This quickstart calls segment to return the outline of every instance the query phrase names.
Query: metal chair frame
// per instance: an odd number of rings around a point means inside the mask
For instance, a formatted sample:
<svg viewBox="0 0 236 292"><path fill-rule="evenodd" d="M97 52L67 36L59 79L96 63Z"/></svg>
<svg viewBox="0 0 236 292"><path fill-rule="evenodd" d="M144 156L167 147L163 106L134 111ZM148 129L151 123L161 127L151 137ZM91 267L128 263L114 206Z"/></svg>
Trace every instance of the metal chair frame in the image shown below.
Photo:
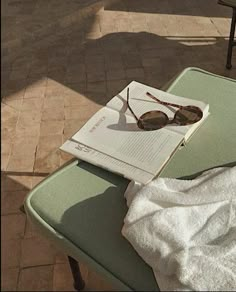
<svg viewBox="0 0 236 292"><path fill-rule="evenodd" d="M219 0L218 3L225 6L230 7L233 9L232 16L230 32L229 39L228 47L227 58L226 67L227 69L231 69L232 68L232 64L231 59L232 61L232 55L233 47L236 46L236 41L234 39L235 34L236 18L236 6L231 6L227 4L223 1Z"/></svg>

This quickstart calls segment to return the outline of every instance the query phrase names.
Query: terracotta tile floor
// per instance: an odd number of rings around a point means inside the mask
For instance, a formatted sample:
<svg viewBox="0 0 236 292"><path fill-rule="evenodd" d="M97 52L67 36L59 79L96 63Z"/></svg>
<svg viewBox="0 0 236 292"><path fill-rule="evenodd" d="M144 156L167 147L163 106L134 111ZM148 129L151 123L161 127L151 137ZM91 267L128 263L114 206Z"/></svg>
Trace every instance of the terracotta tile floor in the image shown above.
<svg viewBox="0 0 236 292"><path fill-rule="evenodd" d="M231 13L231 9L217 5L216 1L192 0L159 0L86 1L40 0L1 0L2 8L2 121L1 125L2 151L1 155L2 185L1 207L2 241L2 291L51 291L73 290L71 276L66 257L33 229L19 209L28 191L48 174L72 158L60 152L57 148L80 127L85 121L131 80L136 80L158 88L187 66L196 66L223 75L236 78L236 51L233 57L233 68L229 71L225 70L225 65ZM82 271L87 284L87 290L110 290L111 286L92 271L83 266Z"/></svg>

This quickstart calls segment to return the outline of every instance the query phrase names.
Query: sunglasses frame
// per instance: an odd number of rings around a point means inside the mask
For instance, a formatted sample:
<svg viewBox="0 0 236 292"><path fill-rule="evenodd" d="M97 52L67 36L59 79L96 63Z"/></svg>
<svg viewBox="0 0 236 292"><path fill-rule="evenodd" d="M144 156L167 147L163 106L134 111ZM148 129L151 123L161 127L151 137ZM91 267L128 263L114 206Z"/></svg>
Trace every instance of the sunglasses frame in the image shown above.
<svg viewBox="0 0 236 292"><path fill-rule="evenodd" d="M146 115L148 113L155 113L159 112L163 114L164 115L166 119L166 123L165 123L158 128L159 129L165 127L167 124L176 122L176 114L177 114L179 110L175 112L174 119L170 120L166 113L165 113L162 111L154 110L156 111L149 111L143 114L142 114L140 118L138 118L132 109L129 103L129 88L127 88L127 106L130 111L136 120L137 122L137 124L140 129L147 130L142 123L142 116ZM202 110L199 107L195 106L183 106L176 104L171 103L162 101L157 98L150 93L148 92L145 94L157 102L163 105L175 107L181 110L182 109L187 109L185 108L199 110L199 113L201 113L200 119L198 121L202 118L203 114ZM181 125L186 125L193 124L192 122L186 123L186 122L182 124L180 123L177 124Z"/></svg>

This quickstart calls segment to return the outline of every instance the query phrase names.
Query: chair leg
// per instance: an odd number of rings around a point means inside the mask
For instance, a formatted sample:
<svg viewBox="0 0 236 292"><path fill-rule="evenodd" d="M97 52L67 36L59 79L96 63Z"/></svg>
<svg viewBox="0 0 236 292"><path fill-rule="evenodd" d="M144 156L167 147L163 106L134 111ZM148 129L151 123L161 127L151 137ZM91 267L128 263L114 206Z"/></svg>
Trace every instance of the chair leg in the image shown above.
<svg viewBox="0 0 236 292"><path fill-rule="evenodd" d="M231 23L230 35L229 40L228 46L227 61L226 67L227 69L231 69L232 67L231 61L232 57L232 51L234 44L235 46L234 37L235 32L236 18L236 8L233 8L233 13Z"/></svg>
<svg viewBox="0 0 236 292"><path fill-rule="evenodd" d="M21 205L20 208L19 208L22 213L26 214L25 210L24 205Z"/></svg>
<svg viewBox="0 0 236 292"><path fill-rule="evenodd" d="M68 258L70 266L74 281L74 287L76 291L80 291L84 289L85 285L85 282L83 281L79 266L78 262L73 258L69 256L68 257Z"/></svg>

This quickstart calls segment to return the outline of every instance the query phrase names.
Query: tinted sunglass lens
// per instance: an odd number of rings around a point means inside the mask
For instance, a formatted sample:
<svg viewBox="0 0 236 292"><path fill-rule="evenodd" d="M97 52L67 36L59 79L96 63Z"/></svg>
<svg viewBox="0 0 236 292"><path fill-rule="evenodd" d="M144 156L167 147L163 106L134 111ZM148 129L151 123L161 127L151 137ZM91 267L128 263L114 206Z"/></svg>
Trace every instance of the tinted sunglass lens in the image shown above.
<svg viewBox="0 0 236 292"><path fill-rule="evenodd" d="M151 111L153 112L148 112L142 115L139 120L138 123L139 128L140 128L147 131L155 130L159 129L163 127L167 124L168 120L168 118L163 112L157 111Z"/></svg>
<svg viewBox="0 0 236 292"><path fill-rule="evenodd" d="M192 106L187 106L180 109L176 112L174 119L175 121L178 125L185 125L192 124L197 122L202 119L203 114L199 107Z"/></svg>

